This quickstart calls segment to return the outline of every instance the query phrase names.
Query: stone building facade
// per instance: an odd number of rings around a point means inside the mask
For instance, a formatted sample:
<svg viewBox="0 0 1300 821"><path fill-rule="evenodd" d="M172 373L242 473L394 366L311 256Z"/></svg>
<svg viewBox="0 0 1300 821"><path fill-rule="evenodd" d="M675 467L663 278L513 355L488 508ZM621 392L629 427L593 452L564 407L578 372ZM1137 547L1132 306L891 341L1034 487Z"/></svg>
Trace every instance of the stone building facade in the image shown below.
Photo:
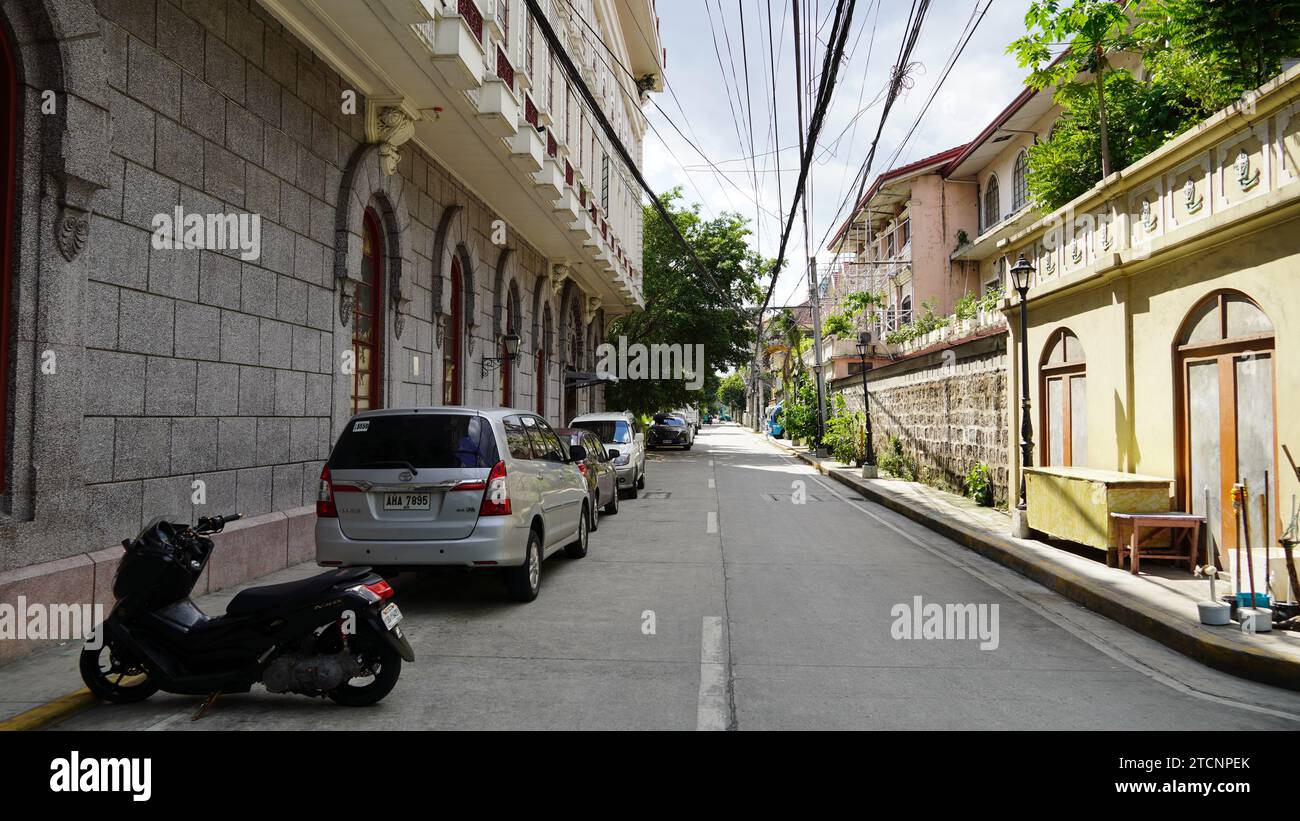
<svg viewBox="0 0 1300 821"><path fill-rule="evenodd" d="M527 407L557 422L603 404L600 388L579 387L609 318L640 308L640 206L624 163L550 50L526 3L427 2L419 12L327 1L309 22L273 0L19 0L0 9L0 44L8 121L1 145L13 161L4 209L4 441L0 511L0 602L25 591L52 601L104 600L120 542L156 515L183 521L236 510L249 517L243 541L262 553L227 573L227 583L309 557L311 510L323 462L348 416L367 407L455 404ZM392 45L375 40L372 55L342 55L311 29L330 13L339 31L365 12L428 52L429 73L387 88L355 66L388 56ZM571 42L636 60L623 42L623 15L654 15L650 2L597 3L583 22L553 3L542 3L548 24ZM634 159L640 156L639 102L648 90L600 73L581 53L571 55ZM159 241L160 227L192 217L204 228L179 248ZM258 247L233 247L239 219ZM505 338L520 336L518 358L503 362ZM447 81L468 64L479 87ZM447 42L460 49L448 70ZM501 110L482 113L491 93Z"/></svg>

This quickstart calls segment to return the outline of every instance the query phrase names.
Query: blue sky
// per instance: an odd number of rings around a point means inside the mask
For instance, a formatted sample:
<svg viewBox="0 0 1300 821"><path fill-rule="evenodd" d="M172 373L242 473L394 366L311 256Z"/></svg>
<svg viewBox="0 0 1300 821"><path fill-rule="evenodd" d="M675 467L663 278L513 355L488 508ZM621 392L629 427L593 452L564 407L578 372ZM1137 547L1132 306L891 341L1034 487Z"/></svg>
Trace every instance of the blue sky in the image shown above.
<svg viewBox="0 0 1300 821"><path fill-rule="evenodd" d="M657 103L734 185L724 183L652 104L645 111L655 129L645 143L644 169L651 185L657 192L681 185L689 202L700 202L707 217L732 209L753 220L758 212L754 199L754 178L744 157L750 155L748 128L737 130L732 109L744 103L743 55L748 54L754 144L760 203L766 211L752 240L767 256L775 256L779 239L777 212L788 212L799 168L791 0L770 0L778 55L776 119L783 150L776 155L771 124L771 80L767 73L767 0L658 0L667 61L668 91L654 96ZM911 58L911 86L893 106L882 135L871 175L969 141L1017 94L1026 73L1004 49L1023 29L1023 17L1030 0L994 0L916 131L899 152L901 142L930 96L965 27L989 0L933 0ZM907 0L858 0L841 70L811 177L811 237L815 254L828 231L834 231L836 210L857 191L848 191L879 124L882 94L898 52L911 5ZM798 304L806 295L804 239L801 220L797 218L786 253L789 261L777 287L772 304ZM805 0L823 26L822 41L829 32L834 0ZM733 92L730 101L720 80L719 53ZM742 52L740 21L742 7L748 48ZM819 71L825 42L819 42L813 58ZM778 205L778 177L784 194Z"/></svg>

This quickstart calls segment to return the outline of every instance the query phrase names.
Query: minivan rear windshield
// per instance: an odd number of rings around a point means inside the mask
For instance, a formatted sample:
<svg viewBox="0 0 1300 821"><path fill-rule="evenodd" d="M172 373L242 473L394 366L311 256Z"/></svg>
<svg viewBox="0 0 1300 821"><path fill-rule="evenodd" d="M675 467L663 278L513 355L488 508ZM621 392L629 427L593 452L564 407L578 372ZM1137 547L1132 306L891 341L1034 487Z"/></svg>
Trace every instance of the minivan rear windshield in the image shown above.
<svg viewBox="0 0 1300 821"><path fill-rule="evenodd" d="M602 443L629 444L633 441L630 427L626 421L616 420L609 421L579 421L574 423L573 427L587 430L593 432Z"/></svg>
<svg viewBox="0 0 1300 821"><path fill-rule="evenodd" d="M332 470L413 467L419 469L490 468L500 460L489 420L473 415L446 414L378 415L350 421L331 454L329 465Z"/></svg>

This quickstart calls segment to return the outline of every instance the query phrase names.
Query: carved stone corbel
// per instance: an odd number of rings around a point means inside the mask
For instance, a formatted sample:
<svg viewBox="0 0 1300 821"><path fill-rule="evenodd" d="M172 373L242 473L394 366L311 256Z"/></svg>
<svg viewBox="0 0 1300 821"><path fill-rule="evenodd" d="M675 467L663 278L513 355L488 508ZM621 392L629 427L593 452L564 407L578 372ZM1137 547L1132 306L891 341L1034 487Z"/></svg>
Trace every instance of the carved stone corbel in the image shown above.
<svg viewBox="0 0 1300 821"><path fill-rule="evenodd" d="M556 263L551 266L548 275L549 281L554 295L558 297L561 294L565 281L571 277L571 270L567 262L565 263Z"/></svg>
<svg viewBox="0 0 1300 821"><path fill-rule="evenodd" d="M338 281L340 297L339 304L339 314L340 320L345 328L349 325L356 311L355 291L351 279L342 276Z"/></svg>
<svg viewBox="0 0 1300 821"><path fill-rule="evenodd" d="M585 301L583 314L584 324L589 325L593 322L603 303L599 296L588 296Z"/></svg>
<svg viewBox="0 0 1300 821"><path fill-rule="evenodd" d="M394 174L400 162L400 149L414 134L415 122L420 119L419 112L410 106L400 97L373 97L367 100L366 125L367 142L378 144L380 166L384 173L390 176Z"/></svg>
<svg viewBox="0 0 1300 821"><path fill-rule="evenodd" d="M59 201L59 211L55 227L55 240L61 254L69 262L74 261L83 249L88 241L93 213L92 204L97 185L69 176L63 180L63 194Z"/></svg>

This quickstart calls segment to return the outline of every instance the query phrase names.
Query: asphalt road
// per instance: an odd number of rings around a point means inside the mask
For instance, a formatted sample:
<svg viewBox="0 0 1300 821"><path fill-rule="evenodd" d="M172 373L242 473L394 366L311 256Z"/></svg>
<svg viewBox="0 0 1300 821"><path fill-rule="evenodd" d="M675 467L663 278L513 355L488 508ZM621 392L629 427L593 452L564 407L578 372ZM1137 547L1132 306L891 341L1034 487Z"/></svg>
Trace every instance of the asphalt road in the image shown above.
<svg viewBox="0 0 1300 821"><path fill-rule="evenodd" d="M586 559L553 558L544 565L541 597L527 606L507 602L493 575L403 575L394 580L416 661L405 666L396 690L376 708L349 709L321 700L256 692L222 697L202 720L190 721L199 700L160 694L141 705L96 707L60 725L69 729L741 729L1300 729L1300 695L1242 681L1202 667L878 506L863 501L735 425L704 428L693 451L651 452L646 493L602 519ZM997 607L996 648L972 638L900 639L896 605L912 605L918 595L925 604Z"/></svg>

